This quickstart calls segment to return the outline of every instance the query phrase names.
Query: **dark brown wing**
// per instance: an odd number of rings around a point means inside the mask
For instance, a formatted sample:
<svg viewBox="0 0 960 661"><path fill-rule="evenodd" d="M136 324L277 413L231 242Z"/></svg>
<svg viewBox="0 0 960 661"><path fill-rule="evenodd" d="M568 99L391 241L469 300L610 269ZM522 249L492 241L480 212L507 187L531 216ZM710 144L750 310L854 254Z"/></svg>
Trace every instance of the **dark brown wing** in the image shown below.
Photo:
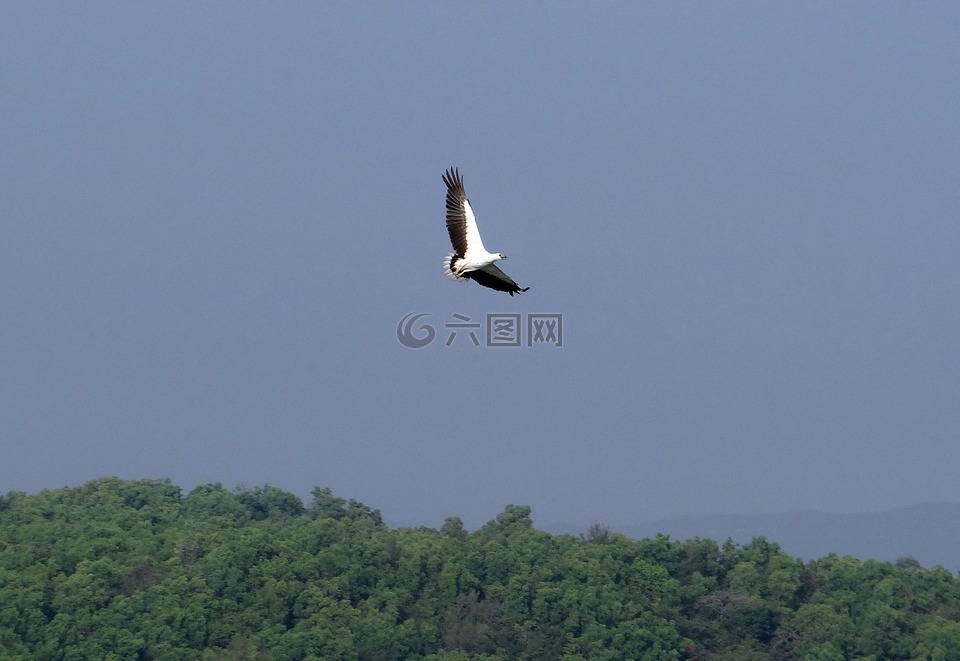
<svg viewBox="0 0 960 661"><path fill-rule="evenodd" d="M467 198L464 190L463 181L457 169L451 168L443 174L443 182L447 185L446 204L446 224L453 249L459 257L463 258L467 250L467 234L468 230L467 209L465 205Z"/></svg>
<svg viewBox="0 0 960 661"><path fill-rule="evenodd" d="M526 292L529 288L522 288L494 264L489 264L481 269L467 272L462 275L464 277L472 279L482 286L490 288L499 291L507 292L512 296L516 293Z"/></svg>

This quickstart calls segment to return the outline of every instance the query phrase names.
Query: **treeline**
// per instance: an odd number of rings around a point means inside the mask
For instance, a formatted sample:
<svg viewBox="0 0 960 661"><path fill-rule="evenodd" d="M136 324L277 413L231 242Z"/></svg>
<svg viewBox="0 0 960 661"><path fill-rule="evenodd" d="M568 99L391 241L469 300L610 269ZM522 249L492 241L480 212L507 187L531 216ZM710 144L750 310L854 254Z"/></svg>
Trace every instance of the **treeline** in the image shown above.
<svg viewBox="0 0 960 661"><path fill-rule="evenodd" d="M832 555L804 564L761 537L744 546L701 539L682 542L662 536L636 541L595 525L579 537L551 535L533 528L528 507L510 506L481 529L469 533L457 517L449 517L439 529L388 529L377 510L317 488L308 507L297 496L272 487L228 490L219 485L201 485L186 495L168 481L127 481L107 477L79 487L0 496L0 657L7 659L429 659L435 661L478 659L811 659L960 659L960 581L943 568L924 568L908 558L893 564Z"/></svg>

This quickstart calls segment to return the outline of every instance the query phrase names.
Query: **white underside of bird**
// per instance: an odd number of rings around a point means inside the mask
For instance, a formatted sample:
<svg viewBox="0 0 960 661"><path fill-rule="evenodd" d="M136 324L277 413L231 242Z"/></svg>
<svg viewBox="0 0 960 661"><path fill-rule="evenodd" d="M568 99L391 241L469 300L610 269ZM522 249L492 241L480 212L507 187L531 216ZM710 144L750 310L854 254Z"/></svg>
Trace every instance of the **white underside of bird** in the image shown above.
<svg viewBox="0 0 960 661"><path fill-rule="evenodd" d="M443 259L444 274L456 280L464 280L464 274L472 271L481 270L501 259L499 255L485 252L481 255L473 255L469 254L463 258L458 258L456 253L450 253Z"/></svg>
<svg viewBox="0 0 960 661"><path fill-rule="evenodd" d="M466 218L466 240L467 250L461 258L454 252L449 253L444 260L445 275L461 281L464 273L481 269L503 258L499 253L491 253L486 250L480 236L474 213L468 200L464 199L462 203Z"/></svg>

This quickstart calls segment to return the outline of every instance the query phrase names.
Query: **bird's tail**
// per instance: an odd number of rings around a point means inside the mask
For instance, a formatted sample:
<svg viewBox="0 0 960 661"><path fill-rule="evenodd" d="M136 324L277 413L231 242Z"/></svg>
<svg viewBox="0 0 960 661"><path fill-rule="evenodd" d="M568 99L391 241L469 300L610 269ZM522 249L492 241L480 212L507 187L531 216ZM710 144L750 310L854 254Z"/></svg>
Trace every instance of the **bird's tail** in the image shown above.
<svg viewBox="0 0 960 661"><path fill-rule="evenodd" d="M443 259L444 274L449 277L455 280L464 280L464 278L457 274L457 263L462 259L455 253L450 253Z"/></svg>

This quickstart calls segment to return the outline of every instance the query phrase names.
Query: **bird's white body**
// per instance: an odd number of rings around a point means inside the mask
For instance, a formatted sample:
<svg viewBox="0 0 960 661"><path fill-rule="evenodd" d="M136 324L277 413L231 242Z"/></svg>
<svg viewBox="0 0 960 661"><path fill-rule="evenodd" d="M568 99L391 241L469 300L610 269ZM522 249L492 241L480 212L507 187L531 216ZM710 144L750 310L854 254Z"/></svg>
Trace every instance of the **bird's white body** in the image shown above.
<svg viewBox="0 0 960 661"><path fill-rule="evenodd" d="M463 273L477 270L494 263L503 258L501 254L488 252L484 246L477 225L475 215L468 200L464 198L461 202L465 218L465 238L466 250L461 258L456 252L448 254L444 260L445 274L457 280L463 279ZM455 265L451 266L456 257Z"/></svg>

